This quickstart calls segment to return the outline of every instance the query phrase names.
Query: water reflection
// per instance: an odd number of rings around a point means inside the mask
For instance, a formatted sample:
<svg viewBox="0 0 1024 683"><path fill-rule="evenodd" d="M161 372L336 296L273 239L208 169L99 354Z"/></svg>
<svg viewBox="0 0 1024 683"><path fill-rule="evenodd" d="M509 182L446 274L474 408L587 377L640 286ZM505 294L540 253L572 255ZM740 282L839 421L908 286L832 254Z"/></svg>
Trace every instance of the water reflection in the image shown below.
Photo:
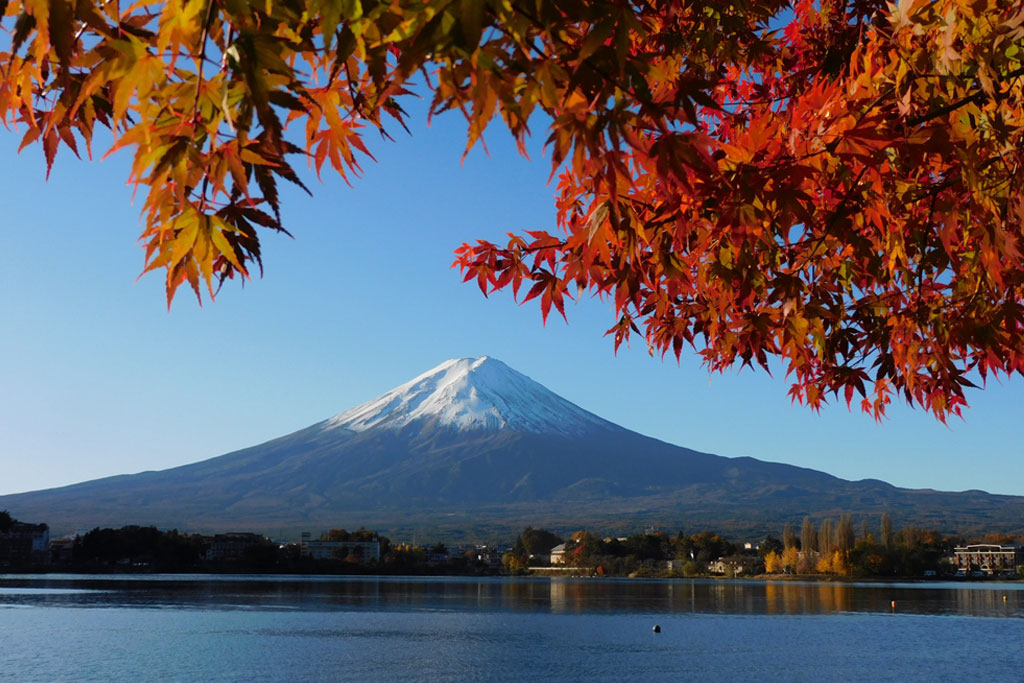
<svg viewBox="0 0 1024 683"><path fill-rule="evenodd" d="M0 576L0 608L16 606L117 607L204 609L439 611L508 611L562 614L605 613L677 613L795 615L847 613L898 613L1021 618L1024 614L1024 586L1017 584L898 583L862 583L775 581L578 579L566 578L298 577L286 576L161 576L139 577L59 575L13 576Z"/></svg>

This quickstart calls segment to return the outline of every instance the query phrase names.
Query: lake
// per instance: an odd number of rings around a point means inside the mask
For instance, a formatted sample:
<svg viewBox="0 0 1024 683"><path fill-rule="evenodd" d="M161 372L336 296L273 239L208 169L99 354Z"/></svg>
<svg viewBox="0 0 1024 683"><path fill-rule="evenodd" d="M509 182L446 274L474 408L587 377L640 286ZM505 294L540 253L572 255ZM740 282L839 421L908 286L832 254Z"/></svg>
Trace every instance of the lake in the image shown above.
<svg viewBox="0 0 1024 683"><path fill-rule="evenodd" d="M1024 679L1020 652L1024 637L1024 585L1008 583L864 583L536 578L331 577L207 575L0 575L0 681L175 681L552 680L710 680L803 681L876 680L951 681L967 677L995 681Z"/></svg>

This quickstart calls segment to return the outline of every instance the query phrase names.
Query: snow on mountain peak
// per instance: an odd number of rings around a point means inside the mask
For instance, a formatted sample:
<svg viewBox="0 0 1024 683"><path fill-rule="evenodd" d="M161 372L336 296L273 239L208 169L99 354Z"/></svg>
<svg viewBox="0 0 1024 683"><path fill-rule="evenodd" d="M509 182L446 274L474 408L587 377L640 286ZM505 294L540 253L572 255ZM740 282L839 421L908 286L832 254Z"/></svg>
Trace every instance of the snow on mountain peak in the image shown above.
<svg viewBox="0 0 1024 683"><path fill-rule="evenodd" d="M496 359L483 356L479 358L452 359L375 399L328 419L324 424L324 429L344 428L358 433L375 427L399 429L414 421L428 421L462 430L481 429L504 429L537 433L559 433L567 435L578 435L595 428L607 428L615 426L558 396L541 385Z"/></svg>

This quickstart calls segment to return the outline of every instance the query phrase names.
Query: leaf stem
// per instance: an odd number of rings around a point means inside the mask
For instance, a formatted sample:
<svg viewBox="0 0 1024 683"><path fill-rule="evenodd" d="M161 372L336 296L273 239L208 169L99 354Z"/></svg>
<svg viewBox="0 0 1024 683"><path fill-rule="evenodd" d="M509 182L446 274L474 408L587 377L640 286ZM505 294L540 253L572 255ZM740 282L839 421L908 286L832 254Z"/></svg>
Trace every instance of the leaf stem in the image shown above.
<svg viewBox="0 0 1024 683"><path fill-rule="evenodd" d="M209 34L210 25L214 6L217 0L209 0L203 24L203 28L199 45L199 51L195 59L197 76L195 92L193 102L192 117L193 125L195 125L198 109L200 94L203 81L203 63L206 59L205 54L205 47Z"/></svg>

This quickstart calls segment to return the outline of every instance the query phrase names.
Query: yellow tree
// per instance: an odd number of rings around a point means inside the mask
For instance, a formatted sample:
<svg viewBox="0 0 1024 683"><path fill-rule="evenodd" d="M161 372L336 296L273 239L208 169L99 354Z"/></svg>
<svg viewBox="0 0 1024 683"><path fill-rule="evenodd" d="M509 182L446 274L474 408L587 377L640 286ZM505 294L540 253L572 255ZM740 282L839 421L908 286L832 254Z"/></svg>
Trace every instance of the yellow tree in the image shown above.
<svg viewBox="0 0 1024 683"><path fill-rule="evenodd" d="M848 575L850 572L847 553L843 551L837 550L833 552L831 563L831 572L840 575Z"/></svg>
<svg viewBox="0 0 1024 683"><path fill-rule="evenodd" d="M799 558L799 552L795 546L786 547L781 556L780 563L783 568L789 568L789 571L796 572L798 568Z"/></svg>

